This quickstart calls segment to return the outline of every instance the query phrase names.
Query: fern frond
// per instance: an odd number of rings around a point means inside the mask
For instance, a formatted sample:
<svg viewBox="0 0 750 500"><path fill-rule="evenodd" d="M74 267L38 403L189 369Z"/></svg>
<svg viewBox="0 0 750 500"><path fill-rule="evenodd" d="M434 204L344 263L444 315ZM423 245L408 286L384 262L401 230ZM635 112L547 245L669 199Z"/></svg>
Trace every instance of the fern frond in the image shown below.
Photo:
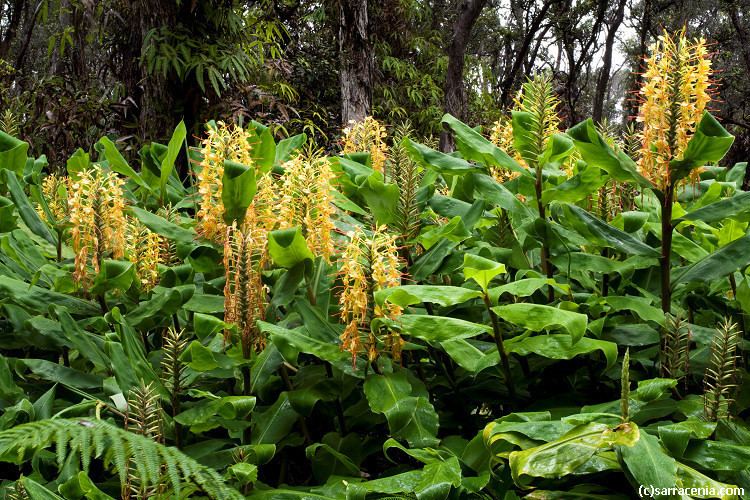
<svg viewBox="0 0 750 500"><path fill-rule="evenodd" d="M729 408L733 400L732 396L737 386L737 378L738 374L737 365L738 355L737 351L740 340L739 330L736 324L727 319L717 328L712 342L710 360L704 376L704 414L706 419L710 421L716 421L720 419L729 417Z"/></svg>
<svg viewBox="0 0 750 500"><path fill-rule="evenodd" d="M186 488L186 483L195 485L210 498L231 500L244 498L238 491L226 485L219 474L214 470L204 466L175 448L166 446L141 435L126 431L103 421L79 419L50 419L27 423L0 432L0 461L15 461L22 462L28 459L27 455L58 444L61 436L65 437L69 454L77 455L81 462L89 464L92 459L101 459L107 467L112 467L119 473L122 484L127 478L127 464L132 460L142 468L148 469L142 476L151 480L161 480L173 490L174 497L178 499L181 489ZM167 466L166 478L162 473L162 466ZM95 444L104 442L104 448ZM84 460L83 453L90 454ZM147 486L157 486L153 482Z"/></svg>

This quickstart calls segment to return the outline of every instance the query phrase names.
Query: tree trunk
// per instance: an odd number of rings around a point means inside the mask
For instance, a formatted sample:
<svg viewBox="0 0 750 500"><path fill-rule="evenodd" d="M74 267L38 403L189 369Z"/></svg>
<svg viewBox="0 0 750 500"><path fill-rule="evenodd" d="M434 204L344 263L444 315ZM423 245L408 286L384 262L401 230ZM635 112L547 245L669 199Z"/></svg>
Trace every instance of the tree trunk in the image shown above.
<svg viewBox="0 0 750 500"><path fill-rule="evenodd" d="M614 45L617 31L624 18L624 9L626 4L626 0L620 0L614 15L609 24L607 36L605 44L605 50L603 58L603 63L597 84L594 100L592 117L595 123L600 123L603 118L603 111L609 83Z"/></svg>
<svg viewBox="0 0 750 500"><path fill-rule="evenodd" d="M486 4L488 0L463 0L460 5L458 14L454 26L452 41L447 51L448 61L444 91L445 97L444 106L445 112L451 114L461 120L465 120L467 105L463 77L465 50L468 44L471 31L482 10ZM452 137L448 131L443 131L440 140L440 149L445 152L451 151L454 145Z"/></svg>
<svg viewBox="0 0 750 500"><path fill-rule="evenodd" d="M6 59L10 51L11 46L15 38L17 30L21 22L21 15L26 6L25 0L15 0L8 6L11 9L9 17L8 26L0 41L0 59Z"/></svg>
<svg viewBox="0 0 750 500"><path fill-rule="evenodd" d="M370 113L372 97L373 64L369 40L368 27L367 0L339 0L339 11L340 15L339 30L340 80L342 105L341 103L342 122L344 126L351 121L359 121L363 119Z"/></svg>

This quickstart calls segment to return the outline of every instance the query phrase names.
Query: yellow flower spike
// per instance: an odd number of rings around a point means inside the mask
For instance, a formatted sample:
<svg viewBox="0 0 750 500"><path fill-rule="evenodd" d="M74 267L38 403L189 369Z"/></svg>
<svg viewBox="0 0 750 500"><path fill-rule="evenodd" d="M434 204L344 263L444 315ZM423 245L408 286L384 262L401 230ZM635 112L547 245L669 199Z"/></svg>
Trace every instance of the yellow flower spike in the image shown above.
<svg viewBox="0 0 750 500"><path fill-rule="evenodd" d="M73 276L78 285L85 290L91 285L92 277L91 268L94 275L99 272L102 259L107 254L116 259L124 257L124 237L127 225L124 214L125 202L122 189L123 181L114 173L95 168L81 172L78 179L69 183L69 202L72 246L75 254L75 270Z"/></svg>
<svg viewBox="0 0 750 500"><path fill-rule="evenodd" d="M373 170L383 173L384 171L387 158L387 146L385 141L387 134L385 127L372 117L368 116L362 122L351 122L349 127L344 129L343 148L343 153L347 154L359 152L370 152L371 164Z"/></svg>
<svg viewBox="0 0 750 500"><path fill-rule="evenodd" d="M222 181L224 170L224 160L231 160L249 166L253 166L252 153L252 147L248 141L249 135L245 130L236 125L228 125L220 121L214 127L210 127L203 140L200 152L203 158L200 164L200 170L197 175L197 186L200 197L199 208L196 219L198 221L196 229L198 233L207 239L218 242L224 237L226 230L226 225L223 220L224 208L222 200Z"/></svg>
<svg viewBox="0 0 750 500"><path fill-rule="evenodd" d="M681 157L711 99L711 64L704 39L688 40L684 29L673 36L665 32L650 48L651 55L646 58L646 70L643 76L644 83L640 91L642 102L637 121L642 123L639 170L657 188L664 189L671 184L670 162ZM694 170L690 176L697 181L698 170Z"/></svg>
<svg viewBox="0 0 750 500"><path fill-rule="evenodd" d="M340 277L343 287L339 299L341 320L347 325L341 337L341 349L349 351L352 355L352 364L356 367L356 359L362 348L361 330L366 329L371 315L372 294L379 290L400 285L401 276L395 236L387 232L385 227L376 228L371 237L366 237L363 231L359 230L353 234L341 257ZM372 316L396 319L402 312L401 308L387 302L383 307L378 306L372 307ZM367 345L368 360L373 361L377 356L377 342L373 332L367 332Z"/></svg>
<svg viewBox="0 0 750 500"><path fill-rule="evenodd" d="M142 289L148 291L157 285L159 280L159 272L158 265L163 262L162 258L163 238L158 234L151 231L136 218L128 217L127 224L128 229L127 233L125 253L128 260L134 264L138 280Z"/></svg>
<svg viewBox="0 0 750 500"><path fill-rule="evenodd" d="M248 359L253 352L261 352L265 346L265 339L256 322L265 319L268 289L262 282L263 255L265 251L265 243L260 241L255 234L237 227L236 223L227 227L224 242L224 262L226 277L224 293L225 299L225 322L235 324L238 328L243 356ZM229 340L229 331L224 335Z"/></svg>
<svg viewBox="0 0 750 500"><path fill-rule="evenodd" d="M309 248L316 255L323 257L326 262L330 262L330 258L333 252L333 242L331 236L334 229L334 212L332 184L335 176L329 160L314 153L299 155L284 165L285 172L281 180L281 195L279 217L282 229L300 225Z"/></svg>
<svg viewBox="0 0 750 500"><path fill-rule="evenodd" d="M48 219L47 212L37 205L36 210L42 220L53 226L59 225L67 221L69 215L68 196L67 194L69 181L68 177L57 174L51 174L46 176L42 184L42 194L53 220Z"/></svg>

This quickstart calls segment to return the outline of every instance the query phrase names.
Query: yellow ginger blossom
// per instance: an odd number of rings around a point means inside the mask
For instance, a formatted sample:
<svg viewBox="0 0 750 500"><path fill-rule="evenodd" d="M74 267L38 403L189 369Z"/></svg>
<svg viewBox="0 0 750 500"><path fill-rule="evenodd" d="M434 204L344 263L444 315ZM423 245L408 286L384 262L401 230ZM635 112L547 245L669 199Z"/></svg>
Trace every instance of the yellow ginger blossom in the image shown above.
<svg viewBox="0 0 750 500"><path fill-rule="evenodd" d="M197 175L197 184L200 201L199 209L196 217L198 234L212 241L221 241L226 232L226 225L223 220L224 208L222 200L222 181L224 170L224 160L231 160L247 166L253 166L252 154L252 146L248 141L249 133L237 125L228 125L220 121L213 127L209 127L206 136L202 141L200 169Z"/></svg>
<svg viewBox="0 0 750 500"><path fill-rule="evenodd" d="M490 133L490 141L497 147L505 152L524 168L528 168L528 166L521 156L515 149L513 145L513 130L510 116L503 116L493 124ZM517 177L520 173L501 167L493 166L491 169L491 176L500 183L504 183Z"/></svg>
<svg viewBox="0 0 750 500"><path fill-rule="evenodd" d="M367 116L362 122L350 122L349 126L343 130L344 134L343 143L343 153L347 154L359 152L370 152L371 164L373 170L383 173L385 168L387 147L385 140L387 136L386 128L372 117Z"/></svg>
<svg viewBox="0 0 750 500"><path fill-rule="evenodd" d="M123 181L114 173L95 168L82 171L76 180L70 182L69 191L70 196L69 203L72 245L75 255L75 269L73 277L85 291L91 283L92 274L88 269L93 269L93 274L98 273L105 253L116 259L124 258L126 223L124 214L125 204L122 187Z"/></svg>
<svg viewBox="0 0 750 500"><path fill-rule="evenodd" d="M127 234L125 255L128 260L133 263L140 285L143 290L150 290L159 283L159 272L158 265L163 262L162 257L165 237L164 239L158 234L151 231L137 219L132 217L127 217Z"/></svg>
<svg viewBox="0 0 750 500"><path fill-rule="evenodd" d="M281 194L279 204L279 218L282 229L299 225L310 249L315 255L322 256L328 263L333 250L331 234L334 229L333 216L334 212L332 184L335 175L327 158L311 154L297 156L284 165L285 172L281 180Z"/></svg>
<svg viewBox="0 0 750 500"><path fill-rule="evenodd" d="M268 291L262 280L262 269L265 258L266 245L254 231L240 229L235 223L227 227L224 242L224 261L226 280L224 292L225 300L224 322L238 326L243 356L248 359L253 352L260 352L265 346L265 339L258 328L257 321L265 318Z"/></svg>
<svg viewBox="0 0 750 500"><path fill-rule="evenodd" d="M363 348L361 329L366 329L372 312L372 316L395 319L403 312L399 306L387 303L382 307L378 306L372 307L372 294L381 289L400 286L401 276L395 236L387 233L385 227L379 227L368 237L360 229L353 234L341 257L342 266L339 272L343 287L339 300L340 308L340 316L346 327L341 337L341 349L351 352L353 366L356 366L356 357ZM367 332L367 340L368 360L373 361L377 358L376 339L373 332ZM403 342L396 334L389 337L392 352L399 357Z"/></svg>
<svg viewBox="0 0 750 500"><path fill-rule="evenodd" d="M646 60L646 70L643 76L643 85L640 91L642 102L637 121L642 123L639 170L656 187L663 190L673 182L670 176L670 162L681 158L711 98L710 92L711 64L704 39L688 40L683 30L673 36L665 32L650 48L651 55ZM692 175L697 175L699 170L694 170Z"/></svg>
<svg viewBox="0 0 750 500"><path fill-rule="evenodd" d="M36 208L40 218L52 226L56 226L66 222L69 216L68 193L69 178L58 174L51 174L46 176L42 184L42 194L49 210L50 219L47 212L39 205Z"/></svg>

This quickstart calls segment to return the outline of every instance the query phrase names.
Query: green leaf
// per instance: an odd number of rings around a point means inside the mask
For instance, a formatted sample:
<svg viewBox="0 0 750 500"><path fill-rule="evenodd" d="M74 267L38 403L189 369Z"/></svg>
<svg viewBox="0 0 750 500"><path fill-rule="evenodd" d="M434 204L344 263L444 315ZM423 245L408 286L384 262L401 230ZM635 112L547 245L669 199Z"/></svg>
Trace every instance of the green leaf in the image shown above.
<svg viewBox="0 0 750 500"><path fill-rule="evenodd" d="M643 187L649 188L653 185L639 173L635 162L620 150L613 150L597 131L593 120L587 119L567 131L568 136L572 138L576 148L587 163L606 171L613 179L623 182L631 181Z"/></svg>
<svg viewBox="0 0 750 500"><path fill-rule="evenodd" d="M21 218L33 233L43 238L50 243L56 245L56 239L51 233L48 227L41 219L36 211L31 204L14 172L10 170L5 170L3 177L11 197Z"/></svg>
<svg viewBox="0 0 750 500"><path fill-rule="evenodd" d="M397 287L382 289L375 292L374 297L377 304L382 305L387 302L403 307L418 304L425 302L437 304L441 306L448 306L460 304L472 299L482 297L481 292L461 287L433 285L403 285Z"/></svg>
<svg viewBox="0 0 750 500"><path fill-rule="evenodd" d="M100 500L112 500L114 499L101 491L91 480L85 472L81 471L78 474L74 475L64 483L58 487L58 491L68 500L75 499Z"/></svg>
<svg viewBox="0 0 750 500"><path fill-rule="evenodd" d="M293 228L277 230L270 232L268 236L268 247L271 258L276 265L285 268L290 269L302 262L314 260L314 256L310 250L299 226Z"/></svg>
<svg viewBox="0 0 750 500"><path fill-rule="evenodd" d="M15 214L15 205L10 199L0 196L0 233L12 231L17 228L17 218Z"/></svg>
<svg viewBox="0 0 750 500"><path fill-rule="evenodd" d="M491 332L491 327L456 318L426 315L406 314L399 317L396 323L404 334L433 343L459 339L464 339Z"/></svg>
<svg viewBox="0 0 750 500"><path fill-rule="evenodd" d="M618 450L626 466L637 484L652 486L656 488L668 488L677 486L677 462L664 451L658 439L650 434L642 432L638 441L631 447L622 447Z"/></svg>
<svg viewBox="0 0 750 500"><path fill-rule="evenodd" d="M545 335L526 337L519 340L511 339L505 342L506 351L524 356L534 354L551 359L563 359L568 360L582 354L588 354L598 350L605 354L607 362L607 367L611 368L618 358L617 345L612 342L584 337L575 342L571 336L560 334Z"/></svg>
<svg viewBox="0 0 750 500"><path fill-rule="evenodd" d="M23 175L29 144L9 135L0 130L0 170L6 169L20 176Z"/></svg>
<svg viewBox="0 0 750 500"><path fill-rule="evenodd" d="M167 147L167 152L161 163L160 176L160 189L162 201L166 200L166 189L167 183L174 169L175 162L186 137L186 129L184 121L180 121L173 133Z"/></svg>
<svg viewBox="0 0 750 500"><path fill-rule="evenodd" d="M734 196L722 199L689 212L676 219L675 223L685 220L692 220L710 223L721 221L727 218L734 218L740 220L746 220L750 212L750 192L742 192Z"/></svg>
<svg viewBox="0 0 750 500"><path fill-rule="evenodd" d="M464 256L464 262L463 269L465 280L474 280L486 293L490 283L497 275L506 273L505 265L477 255L466 253Z"/></svg>
<svg viewBox="0 0 750 500"><path fill-rule="evenodd" d="M445 154L405 138L402 144L407 150L411 158L419 165L430 169L442 174L461 174L480 171L484 171L484 168L470 163L462 158Z"/></svg>
<svg viewBox="0 0 750 500"><path fill-rule="evenodd" d="M257 189L255 169L230 160L224 160L224 171L222 179L222 200L224 207L224 212L223 216L224 220L227 224L231 224L235 219L239 224L243 221L248 208L250 205Z"/></svg>
<svg viewBox="0 0 750 500"><path fill-rule="evenodd" d="M542 195L542 200L544 204L548 204L553 201L557 201L574 203L587 197L605 184L606 178L602 176L599 168L592 166L587 166L576 175L559 185L545 189Z"/></svg>
<svg viewBox="0 0 750 500"><path fill-rule="evenodd" d="M65 500L64 498L59 496L40 484L25 476L21 481L26 492L30 500Z"/></svg>
<svg viewBox="0 0 750 500"><path fill-rule="evenodd" d="M196 237L194 230L184 228L167 220L160 216L136 206L131 206L130 211L147 227L154 232L178 243L187 244L193 244Z"/></svg>
<svg viewBox="0 0 750 500"><path fill-rule="evenodd" d="M750 252L747 251L750 246L750 234L735 240L704 258L687 267L681 272L676 272L672 281L672 286L680 283L699 282L707 283L717 279L725 277L731 273L750 264Z"/></svg>
<svg viewBox="0 0 750 500"><path fill-rule="evenodd" d="M253 413L252 420L253 423L251 437L253 444L263 444L267 443L274 444L279 442L288 435L294 424L298 419L298 415L293 409L286 392L283 392L272 406L260 413Z"/></svg>
<svg viewBox="0 0 750 500"><path fill-rule="evenodd" d="M659 257L659 252L629 234L610 225L581 208L571 204L559 204L554 207L560 211L555 215L561 224L571 227L588 240L597 245L611 248L629 255L638 255L650 257Z"/></svg>
<svg viewBox="0 0 750 500"><path fill-rule="evenodd" d="M303 133L282 140L276 145L275 156L275 164L280 165L289 160L295 152L301 148L307 141L307 135Z"/></svg>
<svg viewBox="0 0 750 500"><path fill-rule="evenodd" d="M367 378L364 385L364 391L371 409L386 416L390 431L393 436L406 439L411 447L437 446L438 416L428 399L421 396L416 397L411 395L412 387L406 377L406 371L397 372L381 375L374 374Z"/></svg>
<svg viewBox="0 0 750 500"><path fill-rule="evenodd" d="M120 290L124 291L130 288L136 278L134 265L131 262L105 259L102 262L99 273L95 276L91 290L92 293L98 295L113 290Z"/></svg>
<svg viewBox="0 0 750 500"><path fill-rule="evenodd" d="M373 216L378 224L388 224L394 221L396 217L399 197L399 190L397 186L393 184L385 184L382 180L382 175L377 172L372 172L358 188L358 192L364 199L370 209Z"/></svg>
<svg viewBox="0 0 750 500"><path fill-rule="evenodd" d="M561 478L568 475L578 473L599 452L607 450L616 445L621 445L622 449L626 449L638 440L639 435L643 435L635 424L627 423L612 429L604 424L593 422L575 427L556 440L539 446L520 451L512 451L509 456L509 463L514 481L520 486L524 487L528 485L529 479L534 477L545 478Z"/></svg>
<svg viewBox="0 0 750 500"><path fill-rule="evenodd" d="M529 171L521 166L505 152L500 149L475 130L449 114L445 114L442 118L441 122L449 127L454 132L457 148L460 151L463 158L481 163L488 167L493 166L498 166L525 175L529 175Z"/></svg>
<svg viewBox="0 0 750 500"><path fill-rule="evenodd" d="M692 169L711 163L715 163L722 159L734 141L734 136L728 133L724 128L709 112L705 111L680 160L672 161L670 165L670 181L675 182L689 175Z"/></svg>
<svg viewBox="0 0 750 500"><path fill-rule="evenodd" d="M131 179L138 185L150 191L150 187L135 170L133 170L121 154L115 145L108 137L104 136L99 140L98 144L102 146L104 151L104 156L108 162L109 168L113 171L121 174Z"/></svg>
<svg viewBox="0 0 750 500"><path fill-rule="evenodd" d="M507 321L523 327L534 332L559 328L569 332L573 345L582 338L587 328L588 319L586 315L545 305L526 303L517 303L493 307L492 310L501 318Z"/></svg>

